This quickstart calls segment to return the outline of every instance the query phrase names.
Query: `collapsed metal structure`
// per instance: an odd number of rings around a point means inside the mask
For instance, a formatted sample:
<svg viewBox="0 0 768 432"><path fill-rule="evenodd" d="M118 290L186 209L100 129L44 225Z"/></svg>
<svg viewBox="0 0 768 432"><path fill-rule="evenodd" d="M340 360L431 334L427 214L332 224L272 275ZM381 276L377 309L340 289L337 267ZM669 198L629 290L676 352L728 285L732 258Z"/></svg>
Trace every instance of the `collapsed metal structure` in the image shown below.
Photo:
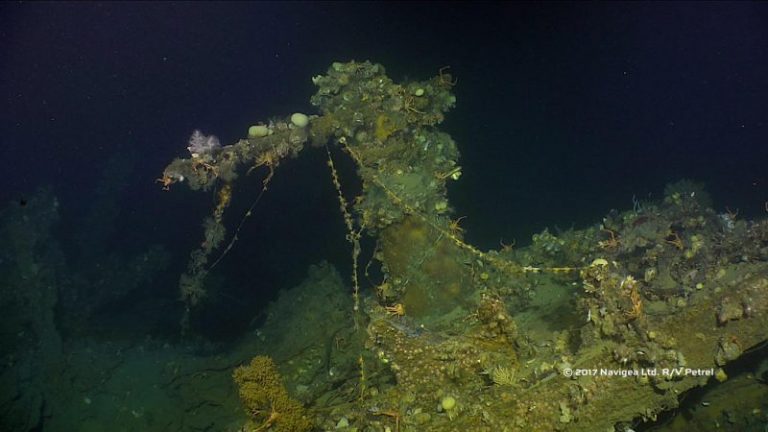
<svg viewBox="0 0 768 432"><path fill-rule="evenodd" d="M347 403L322 407L320 395L305 399L313 424L332 426L339 415L358 429L376 423L394 430L581 431L625 430L633 421L655 418L659 412L676 407L681 393L712 380L727 380L723 367L768 338L768 221L737 221L734 215L715 213L695 184L684 182L669 186L664 201L606 218L601 226L554 236L545 230L529 248L482 251L463 241L463 231L447 199L446 182L460 179L459 153L452 137L436 128L456 101L450 90L456 83L446 69L430 80L394 84L380 64L350 62L333 64L325 75L312 78L319 91L310 99L320 115L296 114L285 120L251 126L248 137L226 147L201 134L192 137L191 156L170 162L160 180L166 188L184 182L194 189L217 189L218 204L204 224L205 240L192 254L187 272L180 279L181 296L189 308L204 307L205 277L218 260L210 260L212 253L225 254L237 238L237 226L228 243L222 217L232 198L232 186L247 168L267 167L262 194L283 158L298 156L304 146L338 146L355 162L363 187L362 195L347 201L329 151L329 165L352 247L355 342L356 371L333 391L344 392ZM385 279L364 296L358 281L361 235L377 238L376 258L380 263ZM560 317L542 317L525 308L546 292L561 292L556 302ZM279 430L280 418L266 408L252 412L256 428Z"/></svg>

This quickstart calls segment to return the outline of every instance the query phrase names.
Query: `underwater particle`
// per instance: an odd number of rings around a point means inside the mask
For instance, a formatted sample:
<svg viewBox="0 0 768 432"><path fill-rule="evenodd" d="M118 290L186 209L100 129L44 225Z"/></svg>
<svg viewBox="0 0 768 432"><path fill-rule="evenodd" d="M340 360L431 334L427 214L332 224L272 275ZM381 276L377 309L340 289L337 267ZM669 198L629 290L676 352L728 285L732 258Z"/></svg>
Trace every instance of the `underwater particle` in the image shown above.
<svg viewBox="0 0 768 432"><path fill-rule="evenodd" d="M265 125L251 125L248 130L248 138L255 138L269 136L270 132L269 128Z"/></svg>
<svg viewBox="0 0 768 432"><path fill-rule="evenodd" d="M302 128L306 127L309 123L309 119L307 115L302 113L295 113L291 115L290 120L293 125L297 127Z"/></svg>
<svg viewBox="0 0 768 432"><path fill-rule="evenodd" d="M414 91L414 95L418 97L422 96L426 93L425 92L423 88L419 88Z"/></svg>

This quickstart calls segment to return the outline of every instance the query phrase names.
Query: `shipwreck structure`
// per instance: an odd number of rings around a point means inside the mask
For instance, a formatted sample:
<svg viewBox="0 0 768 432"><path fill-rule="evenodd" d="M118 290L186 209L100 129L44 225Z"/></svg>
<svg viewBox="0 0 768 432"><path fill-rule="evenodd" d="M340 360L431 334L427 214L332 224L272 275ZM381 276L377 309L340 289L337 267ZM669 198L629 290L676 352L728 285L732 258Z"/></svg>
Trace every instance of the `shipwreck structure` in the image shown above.
<svg viewBox="0 0 768 432"><path fill-rule="evenodd" d="M430 80L394 83L378 63L334 63L326 74L312 78L319 91L310 99L318 115L295 114L280 120L251 126L247 137L223 147L215 138L196 131L190 142L190 157L172 160L159 180L166 189L185 184L193 189L215 190L219 201L204 223L204 242L191 254L187 272L180 279L181 297L190 311L204 306L206 276L237 239L238 224L227 231L222 218L232 198L233 184L254 168L264 171L262 194L284 158L297 157L306 146L328 147L329 180L335 184L353 260L348 328L328 335L315 364L334 385L300 388L301 410L276 383L281 381L272 362L262 358L236 373L254 430L312 429L417 431L622 431L677 406L684 391L712 382L728 380L727 365L768 340L768 220L747 221L713 211L704 192L694 183L682 181L669 186L662 201L611 214L598 226L553 235L547 231L535 236L529 248L482 251L463 241L463 230L448 201L445 183L461 178L457 144L437 127L456 100L451 91L456 82L446 68ZM374 287L361 287L361 236L375 237L377 246L372 253L385 277ZM349 199L333 163L340 150L355 162L363 194ZM249 379L269 383L274 392L261 394ZM289 390L295 389L289 364L281 368ZM281 403L271 400L269 394L280 394ZM292 407L282 414L279 406Z"/></svg>

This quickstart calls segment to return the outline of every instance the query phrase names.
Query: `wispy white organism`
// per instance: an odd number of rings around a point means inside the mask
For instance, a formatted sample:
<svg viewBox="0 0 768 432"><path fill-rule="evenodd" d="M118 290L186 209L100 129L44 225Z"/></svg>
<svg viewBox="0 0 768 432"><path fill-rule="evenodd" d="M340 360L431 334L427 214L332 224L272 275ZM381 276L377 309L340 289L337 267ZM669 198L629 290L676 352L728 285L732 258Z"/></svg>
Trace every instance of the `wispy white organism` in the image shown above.
<svg viewBox="0 0 768 432"><path fill-rule="evenodd" d="M194 130L189 140L189 145L187 148L193 157L199 157L202 155L210 154L220 148L220 143L217 137L213 135L207 136L203 134L200 130Z"/></svg>

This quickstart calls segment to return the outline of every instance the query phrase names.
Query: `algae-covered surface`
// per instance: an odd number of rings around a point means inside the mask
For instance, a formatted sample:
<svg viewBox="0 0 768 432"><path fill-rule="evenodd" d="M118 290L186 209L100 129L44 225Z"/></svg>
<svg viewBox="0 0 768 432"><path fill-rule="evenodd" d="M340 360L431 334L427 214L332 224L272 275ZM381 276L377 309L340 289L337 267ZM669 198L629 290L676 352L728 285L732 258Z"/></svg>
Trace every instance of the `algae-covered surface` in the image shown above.
<svg viewBox="0 0 768 432"><path fill-rule="evenodd" d="M662 199L610 214L593 227L554 234L546 230L534 236L530 247L482 251L464 241L464 230L447 201L446 183L461 178L456 143L437 128L455 101L451 91L456 82L445 68L431 80L396 83L387 77L383 66L367 62L334 63L326 74L312 79L319 91L311 100L321 111L307 125L277 123L266 147L262 137L250 137L214 153L174 161L163 175L163 184L173 188L201 170L203 176L190 179L194 187L231 179L219 176L218 157L234 154L270 168L264 188L284 157L297 155L303 141L328 147L328 164L350 245L352 262L351 289L327 265L314 270L303 287L317 285L327 289L299 288L279 300L257 334L266 342L261 355L275 357L288 392L303 403L306 411L280 413L275 398L249 390L240 396L261 402L249 410L251 430L282 430L294 422L310 419L313 427L326 430L479 431L628 430L678 406L683 393L711 382L728 382L728 364L766 341L768 290L766 259L768 236L766 220L743 221L734 214L713 212L707 195L698 184L684 180L668 186ZM333 161L340 156L352 159L363 185L361 194L348 200ZM360 242L364 235L377 239L372 261L363 266ZM381 269L379 279L368 290L360 285L362 273L370 283L371 262ZM753 423L765 420L764 407L755 406ZM293 143L296 152L275 152L284 143ZM308 126L306 134L290 132ZM182 295L190 287L181 280ZM334 157L330 146L343 151ZM226 206L220 199L216 212Z"/></svg>
<svg viewBox="0 0 768 432"><path fill-rule="evenodd" d="M461 218L453 215L445 185L462 177L456 142L438 128L445 112L454 105L454 79L445 68L429 80L394 83L381 65L368 62L333 63L326 74L315 77L317 115L298 114L252 128L250 136L230 145L203 145L212 138L193 135L198 145L189 157L171 161L160 180L163 187L216 190L212 214L203 224L204 242L191 253L186 273L179 278L180 297L186 306L179 325L185 334L195 333L194 321L206 307L209 273L231 249L243 224L228 227L224 222L239 171L252 167L266 167L261 192L242 220L246 219L280 171L281 161L299 156L305 145L323 146L350 250L351 274L342 274L326 261L310 267L304 282L280 295L262 315L255 316L247 336L223 350L201 344L171 345L149 337L140 342L81 342L62 349L50 316L35 313L35 336L50 350L41 366L47 372L32 379L47 395L42 414L55 413L46 424L51 430L440 431L629 431L642 426L662 430L758 430L767 420L765 373L755 362L735 366L748 353L759 360L768 332L768 220L743 220L733 213L715 213L706 192L693 181L670 183L661 199L612 213L588 228L535 234L530 246L483 251L465 242ZM7 214L2 236L20 251L6 275L44 286L51 278L40 272L27 233L56 219L56 201L43 191L32 201L36 220L21 225ZM359 196L348 197L336 167L339 158L348 158L363 184ZM683 418L659 422L684 402L688 392L706 386L706 401ZM40 401L26 395L16 403L15 427L34 424L35 416L21 416L25 404L33 406ZM6 385L20 388L25 376L5 370ZM725 388L741 389L738 408L729 406ZM36 305L55 304L55 292L41 290Z"/></svg>

